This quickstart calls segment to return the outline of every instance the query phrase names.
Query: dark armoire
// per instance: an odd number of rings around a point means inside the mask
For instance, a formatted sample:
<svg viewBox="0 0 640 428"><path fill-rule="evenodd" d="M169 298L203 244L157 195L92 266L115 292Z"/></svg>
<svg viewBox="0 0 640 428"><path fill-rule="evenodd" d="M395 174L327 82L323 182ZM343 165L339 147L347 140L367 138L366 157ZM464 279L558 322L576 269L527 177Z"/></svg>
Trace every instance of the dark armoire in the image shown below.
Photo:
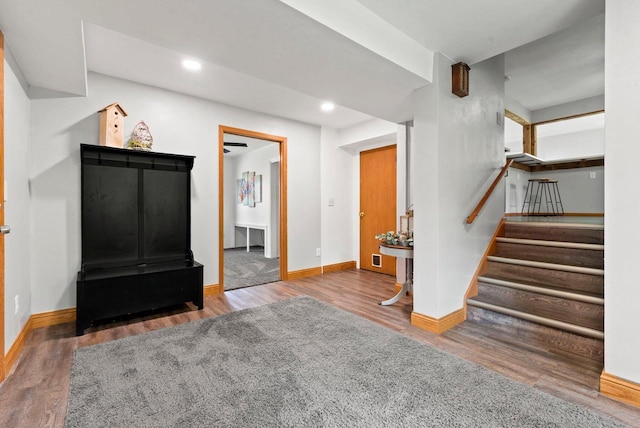
<svg viewBox="0 0 640 428"><path fill-rule="evenodd" d="M190 177L195 157L189 156L139 151L83 144L81 148L81 207L82 261L77 280L77 299L76 332L80 336L93 322L189 302L203 309L203 266L194 260L191 245Z"/></svg>

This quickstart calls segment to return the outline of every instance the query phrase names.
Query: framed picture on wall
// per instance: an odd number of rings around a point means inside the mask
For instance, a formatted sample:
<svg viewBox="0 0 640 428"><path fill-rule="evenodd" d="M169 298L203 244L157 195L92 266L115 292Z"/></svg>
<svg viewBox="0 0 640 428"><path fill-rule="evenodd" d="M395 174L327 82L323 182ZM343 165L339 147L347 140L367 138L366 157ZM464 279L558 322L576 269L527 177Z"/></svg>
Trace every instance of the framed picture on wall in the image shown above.
<svg viewBox="0 0 640 428"><path fill-rule="evenodd" d="M248 172L247 189L247 196L246 194L247 201L247 205L250 207L255 207L255 188L254 184L255 176L255 172Z"/></svg>
<svg viewBox="0 0 640 428"><path fill-rule="evenodd" d="M236 188L236 201L239 205L244 203L245 195L245 189L244 180L245 179L241 178L236 180L237 181Z"/></svg>
<svg viewBox="0 0 640 428"><path fill-rule="evenodd" d="M254 182L254 184L255 202L258 203L262 202L262 175L255 175Z"/></svg>
<svg viewBox="0 0 640 428"><path fill-rule="evenodd" d="M242 178L237 179L236 188L236 200L238 204L250 207L255 207L256 202L262 202L262 175L256 175L255 172L246 171L242 173Z"/></svg>

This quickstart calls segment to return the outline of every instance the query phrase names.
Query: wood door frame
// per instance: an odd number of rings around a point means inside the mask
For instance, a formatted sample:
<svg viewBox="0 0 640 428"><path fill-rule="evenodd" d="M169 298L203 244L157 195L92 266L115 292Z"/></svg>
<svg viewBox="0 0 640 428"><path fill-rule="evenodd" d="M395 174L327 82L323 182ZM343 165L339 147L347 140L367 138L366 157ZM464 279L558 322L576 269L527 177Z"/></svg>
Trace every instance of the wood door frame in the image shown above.
<svg viewBox="0 0 640 428"><path fill-rule="evenodd" d="M224 293L224 135L229 134L265 140L279 144L280 162L280 204L279 211L280 215L279 228L279 240L280 280L288 280L287 233L287 138L269 134L222 125L219 125L219 239L219 276L218 293Z"/></svg>
<svg viewBox="0 0 640 428"><path fill-rule="evenodd" d="M4 100L4 35L0 30L0 187L0 202L3 206L0 207L0 224L4 224ZM0 383L5 379L5 313L4 309L5 303L5 251L4 236L0 236Z"/></svg>
<svg viewBox="0 0 640 428"><path fill-rule="evenodd" d="M597 110L563 117L537 122L532 123L505 108L505 117L506 117L519 124L523 127L523 152L537 157L537 126L542 125L594 115L596 114L605 113L604 109Z"/></svg>

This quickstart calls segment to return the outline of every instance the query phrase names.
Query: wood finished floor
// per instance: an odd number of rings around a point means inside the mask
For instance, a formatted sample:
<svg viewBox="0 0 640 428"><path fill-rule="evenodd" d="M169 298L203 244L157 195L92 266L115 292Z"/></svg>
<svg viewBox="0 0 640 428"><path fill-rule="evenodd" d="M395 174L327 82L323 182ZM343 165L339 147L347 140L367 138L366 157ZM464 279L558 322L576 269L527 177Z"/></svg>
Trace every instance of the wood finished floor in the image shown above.
<svg viewBox="0 0 640 428"><path fill-rule="evenodd" d="M67 404L72 355L76 348L121 338L186 322L265 304L299 295L308 295L365 318L389 328L549 393L614 417L631 426L640 427L640 409L622 404L599 395L598 387L602 361L555 352L547 342L536 343L534 336L524 345L517 344L516 334L489 328L479 322L468 321L441 335L436 335L409 325L412 306L411 297L403 297L396 305L383 307L376 304L394 295L394 278L366 271L350 270L292 281L274 283L230 291L220 295L205 297L205 309L197 312L185 306L168 311L96 327L80 338L75 336L75 325L70 323L35 330L29 339L13 371L0 387L0 427L63 427Z"/></svg>

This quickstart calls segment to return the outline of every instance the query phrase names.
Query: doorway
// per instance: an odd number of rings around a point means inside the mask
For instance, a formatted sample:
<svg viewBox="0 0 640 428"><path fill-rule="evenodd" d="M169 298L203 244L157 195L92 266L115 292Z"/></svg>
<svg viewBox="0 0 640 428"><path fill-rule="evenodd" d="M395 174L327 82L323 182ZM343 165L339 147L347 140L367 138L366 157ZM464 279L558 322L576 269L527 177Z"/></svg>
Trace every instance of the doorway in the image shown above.
<svg viewBox="0 0 640 428"><path fill-rule="evenodd" d="M379 241L375 239L375 235L396 229L396 145L360 152L360 268L396 276L396 258L379 254Z"/></svg>
<svg viewBox="0 0 640 428"><path fill-rule="evenodd" d="M219 292L269 282L287 279L286 176L286 138L243 129L233 128L220 125L219 131Z"/></svg>

